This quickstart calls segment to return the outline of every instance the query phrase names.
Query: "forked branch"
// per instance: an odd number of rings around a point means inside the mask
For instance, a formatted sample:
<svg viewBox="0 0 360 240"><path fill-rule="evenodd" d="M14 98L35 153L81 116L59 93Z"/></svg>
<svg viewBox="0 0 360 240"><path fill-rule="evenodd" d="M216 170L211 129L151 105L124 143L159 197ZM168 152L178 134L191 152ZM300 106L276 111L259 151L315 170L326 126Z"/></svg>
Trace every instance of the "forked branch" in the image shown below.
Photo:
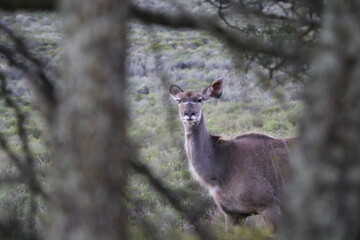
<svg viewBox="0 0 360 240"><path fill-rule="evenodd" d="M34 169L34 158L33 154L30 149L28 136L26 131L25 124L25 116L18 106L12 98L11 93L8 89L6 83L6 79L4 75L0 71L0 97L4 99L6 105L13 109L15 114L17 129L17 133L20 139L22 147L26 162L24 163L20 157L11 149L9 144L5 136L0 132L0 146L14 164L22 176L22 180L26 183L30 191L36 195L40 195L47 199L48 197L37 180L36 177L36 173Z"/></svg>
<svg viewBox="0 0 360 240"><path fill-rule="evenodd" d="M147 24L154 24L177 29L186 29L203 30L209 32L209 33L222 41L230 47L236 49L236 51L244 51L257 52L283 58L291 59L295 60L301 58L300 53L293 45L289 44L279 43L271 44L256 38L247 37L236 31L231 31L225 28L220 24L208 16L193 16L189 14L169 14L147 10L134 5L130 7L131 16L135 19Z"/></svg>
<svg viewBox="0 0 360 240"><path fill-rule="evenodd" d="M52 82L45 72L44 69L44 64L29 51L23 39L18 36L8 27L4 24L0 22L0 31L4 32L9 38L12 42L14 46L14 49L10 49L10 48L0 43L0 54L4 55L7 60L9 64L21 70L28 75L29 80L39 94L43 101L40 102L44 103L48 110L53 109L56 105L56 99L54 86ZM18 56L22 56L23 61L18 60Z"/></svg>

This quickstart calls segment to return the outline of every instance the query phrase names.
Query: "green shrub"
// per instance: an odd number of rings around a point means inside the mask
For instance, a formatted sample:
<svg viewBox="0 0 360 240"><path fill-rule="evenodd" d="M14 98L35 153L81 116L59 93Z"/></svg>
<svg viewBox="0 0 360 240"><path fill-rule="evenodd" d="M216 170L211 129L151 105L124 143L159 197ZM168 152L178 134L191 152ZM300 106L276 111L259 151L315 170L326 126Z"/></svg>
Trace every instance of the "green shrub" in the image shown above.
<svg viewBox="0 0 360 240"><path fill-rule="evenodd" d="M264 127L265 131L269 132L271 134L277 135L280 133L281 136L282 134L287 132L290 131L291 128L293 128L289 122L287 121L281 121L272 119L266 122L265 121Z"/></svg>
<svg viewBox="0 0 360 240"><path fill-rule="evenodd" d="M0 219L10 219L15 218L20 219L24 219L25 217L26 212L24 207L29 196L29 195L24 185L10 184L6 184L6 183L1 185L0 190Z"/></svg>
<svg viewBox="0 0 360 240"><path fill-rule="evenodd" d="M35 139L39 139L43 131L43 130L39 128L39 127L35 125L36 126L29 126L26 128L27 132L30 137L34 137Z"/></svg>
<svg viewBox="0 0 360 240"><path fill-rule="evenodd" d="M171 47L162 43L158 42L153 44L149 47L150 52L151 51L155 51L155 52L159 51L163 51L170 50L171 48Z"/></svg>
<svg viewBox="0 0 360 240"><path fill-rule="evenodd" d="M267 240L272 239L272 230L268 228L259 228L255 227L241 226L233 227L232 231L229 231L224 228L224 226L219 225L221 226L217 226L216 230L216 234L220 240Z"/></svg>

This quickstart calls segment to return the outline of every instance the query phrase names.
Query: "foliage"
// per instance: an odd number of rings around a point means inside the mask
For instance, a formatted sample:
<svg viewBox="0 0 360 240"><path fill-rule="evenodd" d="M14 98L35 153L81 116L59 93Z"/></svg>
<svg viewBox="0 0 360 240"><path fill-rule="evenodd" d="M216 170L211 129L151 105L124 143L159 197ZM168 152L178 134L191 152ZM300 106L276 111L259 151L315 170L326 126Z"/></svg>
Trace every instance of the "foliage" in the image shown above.
<svg viewBox="0 0 360 240"><path fill-rule="evenodd" d="M190 208L195 206L198 214L197 221L213 225L219 239L267 239L270 234L268 230L251 229L244 227L235 228L233 234L224 230L224 224L208 194L192 178L187 168L187 163L183 148L183 131L176 113L167 92L168 84L174 83L186 89L200 90L219 77L224 76L226 85L223 97L205 104L204 111L207 126L210 132L230 138L250 131L263 132L279 137L288 137L296 135L297 121L301 105L290 92L298 92L296 83L288 81L282 86L273 85L271 90L263 90L257 83L258 78L251 72L264 70L258 66L246 73L245 61L240 64L235 64L231 61L232 55L215 39L205 34L191 31L177 32L162 29L154 36L149 29L133 23L130 28L130 55L128 59L129 75L129 84L128 89L131 125L129 127L129 135L138 152L139 159L151 168L156 176L172 189L183 205ZM131 226L130 233L137 239L147 239L148 230L145 226L158 225L160 237L166 239L196 239L184 218L168 205L167 201L152 188L142 176L131 172L129 176L129 182L127 192L128 200L127 205ZM29 45L34 53L47 55L50 65L56 65L59 60L61 37L58 33L61 23L56 15L21 13L7 16L5 20L23 32L31 41ZM26 128L32 150L39 161L37 167L44 171L51 162L44 140L46 128L39 118L38 113L32 104L24 104L23 99L18 98L22 110L27 116ZM4 218L13 217L24 219L26 214L26 204L29 194L23 185L11 185L5 182L0 188L0 213L12 209L9 215L0 215ZM0 103L0 130L10 141L15 153L22 155L21 143L17 135L16 121L13 110ZM0 173L5 174L16 172L10 161L1 153ZM46 205L42 203L37 205L41 210L37 222L46 222L48 218ZM285 91L282 101L273 97L273 93L277 88ZM277 37L278 33L269 29L265 31L268 36ZM19 85L14 83L12 89L14 93L19 92ZM247 24L248 31L255 31L255 25ZM284 76L273 77L274 82L280 82ZM149 93L140 93L143 87L149 88ZM33 100L31 96L26 96L25 101ZM286 38L287 29L279 29L284 32ZM48 183L43 179L45 185Z"/></svg>

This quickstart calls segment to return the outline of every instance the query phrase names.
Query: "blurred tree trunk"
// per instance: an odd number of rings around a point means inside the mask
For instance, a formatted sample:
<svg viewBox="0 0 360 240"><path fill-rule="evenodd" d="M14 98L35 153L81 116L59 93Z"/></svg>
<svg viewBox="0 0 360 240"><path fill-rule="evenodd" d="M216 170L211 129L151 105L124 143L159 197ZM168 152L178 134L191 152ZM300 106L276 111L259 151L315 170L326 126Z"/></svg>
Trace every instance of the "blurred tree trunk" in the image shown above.
<svg viewBox="0 0 360 240"><path fill-rule="evenodd" d="M360 239L360 80L360 1L356 0L343 1L339 0L333 0L328 2L324 20L324 27L321 38L321 45L318 53L313 63L313 78L308 82L305 97L305 112L303 124L300 130L301 134L298 145L292 159L294 176L288 188L289 198L285 204L286 211L282 239L315 239L319 240L342 239Z"/></svg>
<svg viewBox="0 0 360 240"><path fill-rule="evenodd" d="M126 177L126 167L128 158L126 144L126 125L127 115L125 97L125 89L126 25L128 13L128 2L115 0L99 0L83 1L63 0L62 6L65 22L65 53L62 71L62 79L60 83L59 104L51 121L52 123L54 155L52 178L52 198L54 205L48 239L58 240L126 239L126 214L123 207L124 189Z"/></svg>

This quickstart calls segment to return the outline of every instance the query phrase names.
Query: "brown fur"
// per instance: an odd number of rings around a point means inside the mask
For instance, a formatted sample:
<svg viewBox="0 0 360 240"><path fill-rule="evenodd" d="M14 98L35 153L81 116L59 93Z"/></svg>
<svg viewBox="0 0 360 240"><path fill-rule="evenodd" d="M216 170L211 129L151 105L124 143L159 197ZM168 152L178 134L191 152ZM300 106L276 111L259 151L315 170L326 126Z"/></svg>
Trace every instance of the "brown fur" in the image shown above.
<svg viewBox="0 0 360 240"><path fill-rule="evenodd" d="M238 224L241 220L255 214L261 216L266 223L275 227L281 215L280 202L288 164L289 152L288 145L295 138L283 139L277 139L267 135L258 133L250 133L237 136L231 140L226 140L219 136L208 134L201 108L204 101L212 97L220 97L222 93L222 80L218 80L212 85L199 92L185 92L180 88L174 85L170 86L170 93L179 105L179 115L183 123L185 131L185 148L189 161L189 166L195 178L199 181L201 185L208 189L218 207L233 224Z"/></svg>

